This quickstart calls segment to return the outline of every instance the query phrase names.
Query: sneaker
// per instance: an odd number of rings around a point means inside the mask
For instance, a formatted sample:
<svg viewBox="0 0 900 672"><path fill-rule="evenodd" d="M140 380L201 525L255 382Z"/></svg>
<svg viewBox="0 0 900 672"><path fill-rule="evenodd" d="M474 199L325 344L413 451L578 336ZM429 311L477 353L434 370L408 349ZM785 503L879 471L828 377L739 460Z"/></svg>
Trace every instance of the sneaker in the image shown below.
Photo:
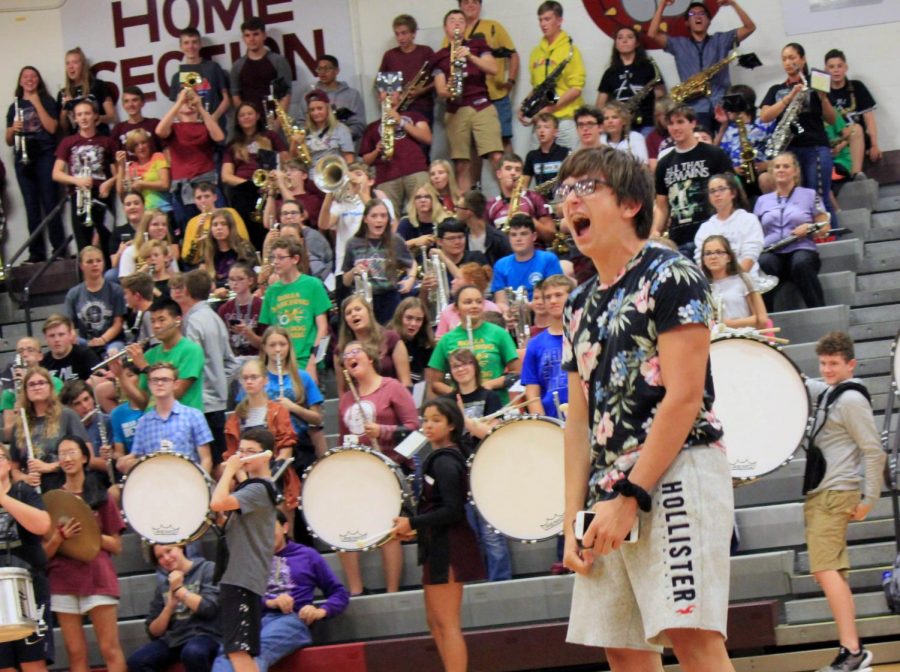
<svg viewBox="0 0 900 672"><path fill-rule="evenodd" d="M862 181L868 179L865 173L861 171L860 171L853 176L853 181Z"/></svg>
<svg viewBox="0 0 900 672"><path fill-rule="evenodd" d="M842 646L833 662L828 666L820 668L817 672L850 672L857 671L861 672L870 670L870 665L873 659L873 654L861 646L859 652L855 654L851 653L848 649Z"/></svg>

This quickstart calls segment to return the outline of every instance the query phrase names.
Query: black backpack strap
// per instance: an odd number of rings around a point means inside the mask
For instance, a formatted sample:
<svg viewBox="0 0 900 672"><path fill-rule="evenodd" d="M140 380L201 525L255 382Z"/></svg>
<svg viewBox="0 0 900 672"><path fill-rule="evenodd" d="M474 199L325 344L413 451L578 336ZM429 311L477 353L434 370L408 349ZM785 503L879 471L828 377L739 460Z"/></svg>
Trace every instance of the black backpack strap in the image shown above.
<svg viewBox="0 0 900 672"><path fill-rule="evenodd" d="M273 506L278 505L279 493L276 487L270 480L261 478L247 478L236 486L232 492L236 492L252 483L259 483L264 485Z"/></svg>
<svg viewBox="0 0 900 672"><path fill-rule="evenodd" d="M803 448L808 451L808 446L813 444L816 438L823 428L828 416L830 409L833 405L843 393L853 390L859 392L871 405L871 396L866 386L859 382L850 380L840 383L832 388L827 389L820 393L816 401L815 420L818 420L819 410L822 409L822 403L825 399L824 414L821 424L815 422L810 426L808 434L808 440Z"/></svg>

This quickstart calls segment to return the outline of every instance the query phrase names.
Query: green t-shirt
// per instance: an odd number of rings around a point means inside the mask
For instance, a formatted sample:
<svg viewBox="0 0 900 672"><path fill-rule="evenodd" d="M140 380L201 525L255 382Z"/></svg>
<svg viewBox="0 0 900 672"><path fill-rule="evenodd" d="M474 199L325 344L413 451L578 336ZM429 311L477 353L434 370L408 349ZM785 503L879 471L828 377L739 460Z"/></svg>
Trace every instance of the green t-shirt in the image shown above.
<svg viewBox="0 0 900 672"><path fill-rule="evenodd" d="M15 407L16 398L14 389L8 389L3 391L0 397L0 411L13 410ZM64 385L58 377L51 375L51 379L56 392L58 395Z"/></svg>
<svg viewBox="0 0 900 672"><path fill-rule="evenodd" d="M485 322L473 330L474 353L479 363L482 382L497 378L503 375L505 367L509 362L518 358L515 344L510 334L502 328L492 323ZM457 349L470 347L467 331L461 324L445 334L437 344L427 366L445 372L449 371L449 354ZM509 400L509 393L505 390L496 390L503 404L507 404Z"/></svg>
<svg viewBox="0 0 900 672"><path fill-rule="evenodd" d="M840 137L846 125L842 115L837 114L835 123L825 126L827 136L830 142L833 142ZM852 171L852 159L849 144L833 156L834 163L840 165L846 169L848 176Z"/></svg>
<svg viewBox="0 0 900 672"><path fill-rule="evenodd" d="M318 277L302 274L295 281L285 284L280 281L269 287L265 293L259 319L259 324L284 327L290 335L298 362L298 367L303 369L306 365L316 338L315 318L319 315L327 313L331 306L331 301L322 281Z"/></svg>
<svg viewBox="0 0 900 672"><path fill-rule="evenodd" d="M203 399L203 371L205 360L204 351L198 344L183 336L170 350L164 350L162 344L158 344L145 353L145 358L149 365L161 362L168 362L177 367L179 379L188 378L195 378L194 382L179 401L183 404L204 412ZM139 383L141 389L150 392L146 374L142 374Z"/></svg>

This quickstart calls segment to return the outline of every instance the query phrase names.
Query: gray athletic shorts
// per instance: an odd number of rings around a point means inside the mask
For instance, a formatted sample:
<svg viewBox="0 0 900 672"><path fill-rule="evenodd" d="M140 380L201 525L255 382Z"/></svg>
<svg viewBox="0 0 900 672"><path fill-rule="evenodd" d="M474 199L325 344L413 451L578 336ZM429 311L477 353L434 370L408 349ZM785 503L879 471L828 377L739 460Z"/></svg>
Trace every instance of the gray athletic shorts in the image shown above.
<svg viewBox="0 0 900 672"><path fill-rule="evenodd" d="M567 639L571 643L602 647L658 651L672 644L664 632L669 629L688 628L715 631L726 637L730 568L729 552L733 525L733 491L729 464L722 449L704 446L687 449L680 453L652 493L653 507L649 513L640 512L639 541L622 546L608 555L596 557L589 576L576 575Z"/></svg>

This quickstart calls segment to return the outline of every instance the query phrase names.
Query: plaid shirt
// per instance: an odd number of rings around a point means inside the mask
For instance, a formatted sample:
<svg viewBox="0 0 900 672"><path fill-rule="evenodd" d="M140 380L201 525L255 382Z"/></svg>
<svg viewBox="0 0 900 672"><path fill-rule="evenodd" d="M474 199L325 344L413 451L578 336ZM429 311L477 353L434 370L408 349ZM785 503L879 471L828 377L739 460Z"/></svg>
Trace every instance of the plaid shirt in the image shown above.
<svg viewBox="0 0 900 672"><path fill-rule="evenodd" d="M162 440L169 440L172 444L172 451L186 456L196 463L201 461L196 447L213 442L213 437L203 414L199 411L175 401L168 419L162 419L155 407L140 418L135 431L131 454L139 457L159 452Z"/></svg>

